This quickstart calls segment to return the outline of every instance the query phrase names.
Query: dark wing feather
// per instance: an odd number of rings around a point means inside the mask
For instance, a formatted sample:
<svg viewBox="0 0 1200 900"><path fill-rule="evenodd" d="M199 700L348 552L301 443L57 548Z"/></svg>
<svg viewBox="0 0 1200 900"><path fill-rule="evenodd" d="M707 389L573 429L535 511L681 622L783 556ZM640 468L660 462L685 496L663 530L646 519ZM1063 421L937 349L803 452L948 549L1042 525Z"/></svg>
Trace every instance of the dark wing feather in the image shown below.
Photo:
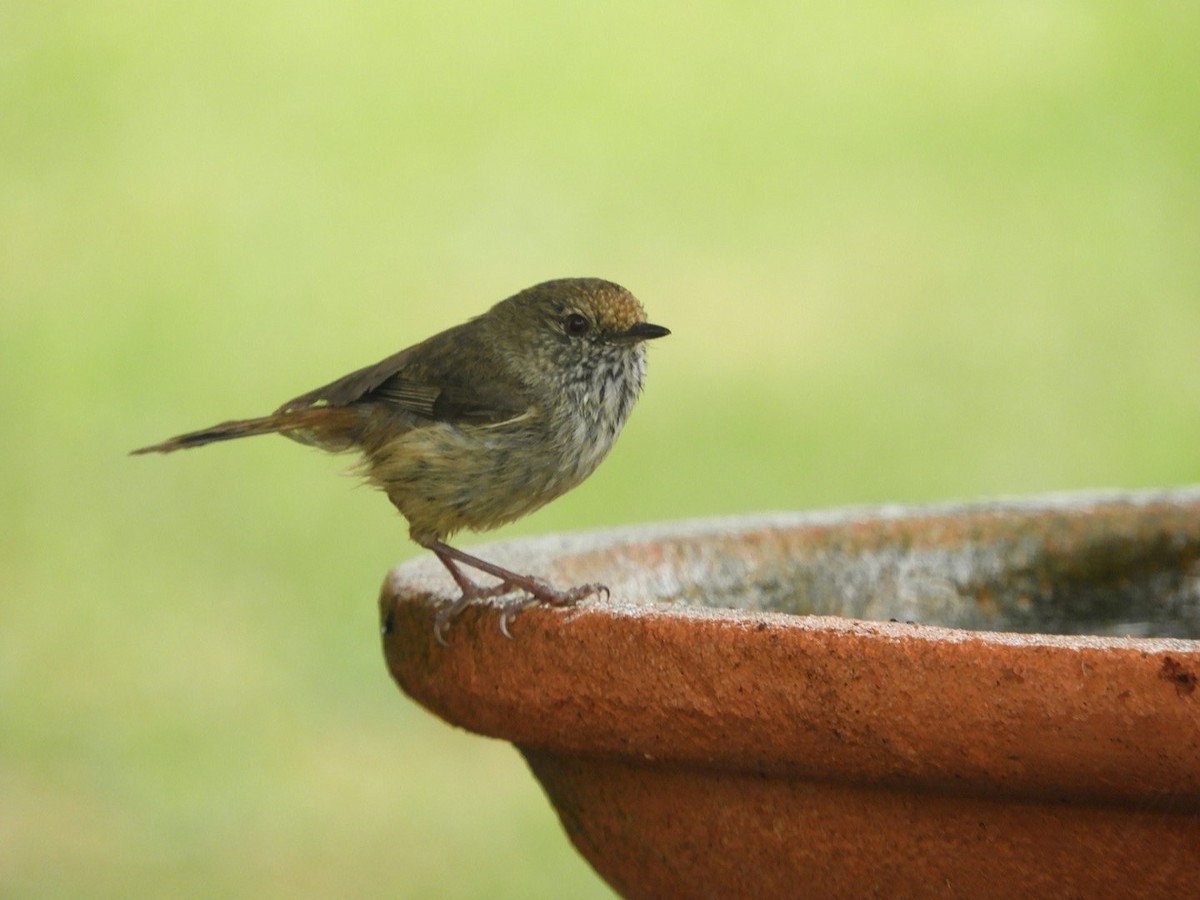
<svg viewBox="0 0 1200 900"><path fill-rule="evenodd" d="M408 357L415 348L410 347L391 356L374 365L362 368L321 387L314 389L289 401L279 408L279 414L317 406L344 407L359 401L385 381L403 370Z"/></svg>
<svg viewBox="0 0 1200 900"><path fill-rule="evenodd" d="M428 420L485 424L499 422L523 414L532 405L528 389L521 381L508 374L508 368L489 340L478 319L443 332L372 365L361 369L289 401L279 411L286 412L317 406L338 407L369 403L392 407Z"/></svg>

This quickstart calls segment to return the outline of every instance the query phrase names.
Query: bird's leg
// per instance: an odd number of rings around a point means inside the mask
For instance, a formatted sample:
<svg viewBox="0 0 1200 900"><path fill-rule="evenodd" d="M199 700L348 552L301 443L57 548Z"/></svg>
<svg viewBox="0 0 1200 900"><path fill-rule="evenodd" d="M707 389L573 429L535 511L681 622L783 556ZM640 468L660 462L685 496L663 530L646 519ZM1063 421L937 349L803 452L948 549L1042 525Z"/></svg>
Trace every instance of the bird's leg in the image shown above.
<svg viewBox="0 0 1200 900"><path fill-rule="evenodd" d="M499 595L510 590L504 582L491 588L483 588L470 579L452 558L435 547L431 547L461 590L461 595L448 606L441 608L435 617L434 634L437 641L443 646L448 646L445 633L450 623L472 600L486 598Z"/></svg>
<svg viewBox="0 0 1200 900"><path fill-rule="evenodd" d="M527 606L538 601L555 606L569 606L588 596L602 592L607 596L610 590L602 584L588 584L564 590L558 589L530 575L521 575L455 548L439 540L424 545L438 557L462 591L462 595L450 605L439 611L435 619L435 637L442 645L446 645L445 630L453 619L473 600L493 597L517 591L525 592L529 596L502 604L499 626L505 637L511 638L508 628L509 620ZM486 588L480 587L461 570L460 563L500 579L499 584Z"/></svg>

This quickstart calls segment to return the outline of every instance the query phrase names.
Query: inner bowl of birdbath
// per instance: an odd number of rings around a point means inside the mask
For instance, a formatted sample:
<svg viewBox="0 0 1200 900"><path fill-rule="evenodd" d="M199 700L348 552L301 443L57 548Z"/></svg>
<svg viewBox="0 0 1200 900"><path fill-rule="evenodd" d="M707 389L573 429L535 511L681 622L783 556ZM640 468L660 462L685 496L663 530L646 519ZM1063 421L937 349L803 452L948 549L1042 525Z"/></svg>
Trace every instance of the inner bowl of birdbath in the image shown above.
<svg viewBox="0 0 1200 900"><path fill-rule="evenodd" d="M542 784L574 845L618 892L630 897L906 894L1037 895L1193 892L1200 876L1200 488L1159 492L1068 496L937 507L858 509L686 522L499 544L471 551L508 568L537 575L559 586L601 581L612 591L566 610L531 606L511 622L512 640L500 634L498 607L473 603L449 628L446 648L433 637L434 616L455 588L435 559L416 559L390 572L379 599L385 655L393 678L412 698L454 725L515 743Z"/></svg>

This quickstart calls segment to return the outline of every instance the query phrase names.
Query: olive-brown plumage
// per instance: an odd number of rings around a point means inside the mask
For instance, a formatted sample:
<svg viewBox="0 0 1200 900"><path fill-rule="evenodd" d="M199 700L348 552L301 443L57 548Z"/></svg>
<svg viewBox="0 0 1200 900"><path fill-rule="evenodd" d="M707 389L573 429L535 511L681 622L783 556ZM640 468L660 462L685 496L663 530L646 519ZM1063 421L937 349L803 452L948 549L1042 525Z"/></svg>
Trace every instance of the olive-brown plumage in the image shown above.
<svg viewBox="0 0 1200 900"><path fill-rule="evenodd" d="M461 596L439 614L435 633L441 642L448 622L472 599L520 591L534 599L562 605L603 589L597 584L560 591L530 576L515 574L449 546L445 541L458 530L488 530L527 514L578 485L593 472L612 446L642 389L645 367L644 341L669 334L668 329L647 323L642 305L624 288L602 279L549 280L501 301L484 314L286 403L270 416L227 422L137 450L133 453L169 452L228 439L275 432L331 452L359 451L361 475L384 492L409 522L411 538L437 554L460 588ZM462 572L463 564L501 579L494 587L481 588ZM506 605L500 625L507 635L507 617L528 600Z"/></svg>

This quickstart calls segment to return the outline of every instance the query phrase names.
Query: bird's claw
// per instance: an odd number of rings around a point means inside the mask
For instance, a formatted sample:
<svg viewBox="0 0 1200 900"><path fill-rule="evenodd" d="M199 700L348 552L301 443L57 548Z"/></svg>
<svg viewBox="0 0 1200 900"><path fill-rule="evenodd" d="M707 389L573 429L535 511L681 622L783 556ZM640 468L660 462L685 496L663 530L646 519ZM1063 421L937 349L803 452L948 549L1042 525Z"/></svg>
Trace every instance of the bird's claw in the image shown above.
<svg viewBox="0 0 1200 900"><path fill-rule="evenodd" d="M434 636L440 646L449 647L446 632L452 621L465 607L469 601L465 602L463 597L440 609L435 616L433 630Z"/></svg>
<svg viewBox="0 0 1200 900"><path fill-rule="evenodd" d="M501 634L507 639L512 640L513 636L510 631L508 625L510 620L520 613L524 608L538 601L533 598L524 598L501 605L500 613L498 623Z"/></svg>

